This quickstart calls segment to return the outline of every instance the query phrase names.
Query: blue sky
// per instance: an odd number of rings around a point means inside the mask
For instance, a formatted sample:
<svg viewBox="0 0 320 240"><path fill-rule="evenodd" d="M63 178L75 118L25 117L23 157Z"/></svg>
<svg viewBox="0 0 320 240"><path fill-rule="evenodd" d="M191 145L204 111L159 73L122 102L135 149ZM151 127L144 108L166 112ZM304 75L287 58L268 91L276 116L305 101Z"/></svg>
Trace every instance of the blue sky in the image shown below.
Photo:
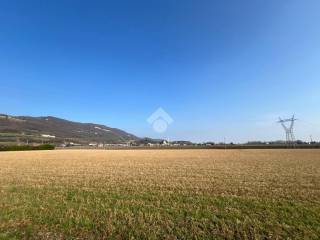
<svg viewBox="0 0 320 240"><path fill-rule="evenodd" d="M188 0L108 1L33 1L2 0L0 5L0 112L7 114L41 116L51 115L77 121L101 123L126 130L139 136L145 136L198 141L223 141L244 142L250 140L272 140L285 138L281 128L276 122L278 116L289 117L294 112L299 120L296 126L296 138L307 140L312 133L314 139L320 140L320 2L316 0L267 0L248 0L192 1ZM161 106L174 120L165 133L160 134L154 131L146 119Z"/></svg>

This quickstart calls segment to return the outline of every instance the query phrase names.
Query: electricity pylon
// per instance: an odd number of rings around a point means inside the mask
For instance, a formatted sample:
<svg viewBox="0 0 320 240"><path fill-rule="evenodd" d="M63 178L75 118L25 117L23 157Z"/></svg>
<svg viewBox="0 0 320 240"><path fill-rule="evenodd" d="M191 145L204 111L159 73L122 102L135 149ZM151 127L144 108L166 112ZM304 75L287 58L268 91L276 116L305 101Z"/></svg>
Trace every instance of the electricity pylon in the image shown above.
<svg viewBox="0 0 320 240"><path fill-rule="evenodd" d="M292 118L286 119L281 119L279 116L279 120L278 123L280 123L285 131L286 137L286 142L287 144L294 143L295 141L295 137L293 131L294 123L297 119L296 120L293 114ZM290 123L288 127L286 124L288 122Z"/></svg>

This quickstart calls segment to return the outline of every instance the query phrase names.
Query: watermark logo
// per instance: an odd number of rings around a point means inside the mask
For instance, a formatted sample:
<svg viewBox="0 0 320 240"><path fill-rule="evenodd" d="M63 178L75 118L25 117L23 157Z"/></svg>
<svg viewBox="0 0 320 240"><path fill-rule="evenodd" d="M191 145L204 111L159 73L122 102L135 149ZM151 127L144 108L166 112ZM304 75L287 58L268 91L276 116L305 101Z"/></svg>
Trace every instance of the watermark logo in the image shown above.
<svg viewBox="0 0 320 240"><path fill-rule="evenodd" d="M160 107L147 119L147 122L151 125L152 125L154 131L158 133L164 133L167 129L169 124L173 123L173 120L169 114Z"/></svg>

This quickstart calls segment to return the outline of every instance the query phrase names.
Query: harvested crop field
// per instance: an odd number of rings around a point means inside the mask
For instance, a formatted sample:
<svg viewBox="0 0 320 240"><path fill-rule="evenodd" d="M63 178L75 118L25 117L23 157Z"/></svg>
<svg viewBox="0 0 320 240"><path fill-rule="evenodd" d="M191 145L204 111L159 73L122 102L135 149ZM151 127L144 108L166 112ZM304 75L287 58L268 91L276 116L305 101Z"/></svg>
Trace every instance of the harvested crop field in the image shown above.
<svg viewBox="0 0 320 240"><path fill-rule="evenodd" d="M320 150L139 150L58 150L54 151L8 152L0 153L0 239L319 239L320 233Z"/></svg>

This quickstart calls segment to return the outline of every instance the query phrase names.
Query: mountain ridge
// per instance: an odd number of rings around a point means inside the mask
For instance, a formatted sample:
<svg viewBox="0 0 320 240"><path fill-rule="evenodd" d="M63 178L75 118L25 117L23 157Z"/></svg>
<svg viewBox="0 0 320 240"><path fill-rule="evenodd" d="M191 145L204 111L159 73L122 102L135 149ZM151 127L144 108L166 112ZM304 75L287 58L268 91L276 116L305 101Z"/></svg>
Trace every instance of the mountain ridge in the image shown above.
<svg viewBox="0 0 320 240"><path fill-rule="evenodd" d="M73 121L52 116L41 116L37 117L29 116L17 116L2 114L0 114L0 142L10 142L17 141L16 138L21 138L25 141L32 142L50 142L55 143L72 142L80 144L84 144L92 142L103 143L126 143L140 139L136 136L120 129L110 127L105 125L92 123L85 123Z"/></svg>

